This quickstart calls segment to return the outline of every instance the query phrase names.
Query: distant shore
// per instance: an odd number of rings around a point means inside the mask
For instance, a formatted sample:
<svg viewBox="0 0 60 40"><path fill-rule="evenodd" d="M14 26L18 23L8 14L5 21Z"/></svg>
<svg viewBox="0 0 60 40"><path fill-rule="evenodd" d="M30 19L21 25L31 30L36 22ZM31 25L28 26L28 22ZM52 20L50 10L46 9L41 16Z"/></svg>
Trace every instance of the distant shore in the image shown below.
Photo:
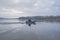
<svg viewBox="0 0 60 40"><path fill-rule="evenodd" d="M20 20L24 20L22 21L29 19L37 21L52 21L50 22L55 21L60 21L60 16L32 16L28 17L24 17L12 18L0 18L0 20L5 20L3 19L7 20L6 19L12 20L16 20L16 19Z"/></svg>

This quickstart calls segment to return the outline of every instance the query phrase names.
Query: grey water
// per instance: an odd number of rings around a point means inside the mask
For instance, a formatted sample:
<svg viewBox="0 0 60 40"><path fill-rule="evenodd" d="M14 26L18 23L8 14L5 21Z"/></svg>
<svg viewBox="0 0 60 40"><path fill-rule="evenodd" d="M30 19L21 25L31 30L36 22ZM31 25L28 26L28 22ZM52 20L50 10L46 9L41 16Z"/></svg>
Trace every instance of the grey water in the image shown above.
<svg viewBox="0 0 60 40"><path fill-rule="evenodd" d="M33 24L31 26L29 26L25 24L16 23L16 22L23 22L18 20L0 20L0 40L60 40L60 22L36 22L36 25L33 25ZM12 23L11 24L3 24L3 23L15 22L15 23L12 24ZM16 23L16 24L15 23Z"/></svg>

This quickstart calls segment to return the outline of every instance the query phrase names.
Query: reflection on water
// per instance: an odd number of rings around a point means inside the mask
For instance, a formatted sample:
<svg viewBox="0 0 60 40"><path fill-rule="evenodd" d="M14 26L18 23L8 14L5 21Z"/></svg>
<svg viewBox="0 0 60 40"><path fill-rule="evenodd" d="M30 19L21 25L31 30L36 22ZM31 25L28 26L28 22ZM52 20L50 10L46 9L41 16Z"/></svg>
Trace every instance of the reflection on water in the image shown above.
<svg viewBox="0 0 60 40"><path fill-rule="evenodd" d="M31 27L27 26L29 25L17 23L16 24L12 23L14 24L0 24L0 40L60 40L60 23L56 22L36 22L36 25L31 25ZM9 21L11 20L6 21L8 20L1 20L1 22L0 23L5 22L20 22L17 20L14 21L14 20Z"/></svg>

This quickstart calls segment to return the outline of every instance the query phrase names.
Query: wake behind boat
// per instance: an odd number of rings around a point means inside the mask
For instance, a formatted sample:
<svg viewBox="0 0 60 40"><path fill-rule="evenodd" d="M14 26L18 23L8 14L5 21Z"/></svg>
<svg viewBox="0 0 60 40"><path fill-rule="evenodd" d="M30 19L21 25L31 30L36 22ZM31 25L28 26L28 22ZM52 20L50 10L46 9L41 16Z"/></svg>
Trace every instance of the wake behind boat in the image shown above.
<svg viewBox="0 0 60 40"><path fill-rule="evenodd" d="M23 24L25 23L19 22L0 22L0 24Z"/></svg>
<svg viewBox="0 0 60 40"><path fill-rule="evenodd" d="M36 24L35 21L34 21L30 19L29 19L25 21L22 21L18 20L20 21L12 20L3 20L3 22L0 22L0 24L28 24L26 25L31 26L31 24L35 24L34 25Z"/></svg>

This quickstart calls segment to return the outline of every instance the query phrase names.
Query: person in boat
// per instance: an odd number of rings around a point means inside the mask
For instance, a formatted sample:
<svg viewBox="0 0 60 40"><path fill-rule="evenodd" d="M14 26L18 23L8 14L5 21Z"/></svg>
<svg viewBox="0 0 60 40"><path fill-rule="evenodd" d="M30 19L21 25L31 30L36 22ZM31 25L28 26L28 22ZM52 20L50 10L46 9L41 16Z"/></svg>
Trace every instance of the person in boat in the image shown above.
<svg viewBox="0 0 60 40"><path fill-rule="evenodd" d="M26 25L27 23L30 27L31 25L31 21L32 23L31 19L29 19L26 21Z"/></svg>
<svg viewBox="0 0 60 40"><path fill-rule="evenodd" d="M30 24L28 23L32 22L31 19L28 19L26 22L26 24Z"/></svg>
<svg viewBox="0 0 60 40"><path fill-rule="evenodd" d="M32 22L32 20L30 19L27 21Z"/></svg>
<svg viewBox="0 0 60 40"><path fill-rule="evenodd" d="M33 21L30 19L29 18L26 22L26 25L27 23L30 27L32 25L30 24L35 24L35 21Z"/></svg>

